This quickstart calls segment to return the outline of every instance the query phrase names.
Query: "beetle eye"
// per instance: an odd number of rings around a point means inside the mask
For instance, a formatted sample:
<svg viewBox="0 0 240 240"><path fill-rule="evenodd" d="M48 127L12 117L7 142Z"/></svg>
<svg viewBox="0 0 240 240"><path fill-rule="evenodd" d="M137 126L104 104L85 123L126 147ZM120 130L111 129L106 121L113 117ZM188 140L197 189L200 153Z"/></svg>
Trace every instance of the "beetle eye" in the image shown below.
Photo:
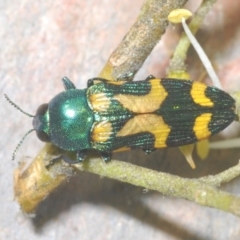
<svg viewBox="0 0 240 240"><path fill-rule="evenodd" d="M46 142L50 142L50 139L48 134L47 134L43 131L36 131L37 136L41 141Z"/></svg>
<svg viewBox="0 0 240 240"><path fill-rule="evenodd" d="M48 103L47 105L46 103L41 105L37 108L36 115L43 115L47 112L48 108Z"/></svg>

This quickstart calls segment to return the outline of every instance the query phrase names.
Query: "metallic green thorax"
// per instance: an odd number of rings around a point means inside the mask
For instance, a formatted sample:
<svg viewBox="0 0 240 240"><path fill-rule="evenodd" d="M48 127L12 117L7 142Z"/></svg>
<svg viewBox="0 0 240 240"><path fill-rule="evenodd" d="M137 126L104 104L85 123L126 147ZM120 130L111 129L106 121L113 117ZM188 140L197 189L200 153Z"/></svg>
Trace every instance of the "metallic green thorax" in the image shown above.
<svg viewBox="0 0 240 240"><path fill-rule="evenodd" d="M86 90L71 89L66 91L59 94L50 101L48 106L49 120L49 134L51 142L62 149L70 151L75 151L81 149L89 149L90 147L89 141L90 135L90 131L93 124L93 114L87 103L86 96Z"/></svg>

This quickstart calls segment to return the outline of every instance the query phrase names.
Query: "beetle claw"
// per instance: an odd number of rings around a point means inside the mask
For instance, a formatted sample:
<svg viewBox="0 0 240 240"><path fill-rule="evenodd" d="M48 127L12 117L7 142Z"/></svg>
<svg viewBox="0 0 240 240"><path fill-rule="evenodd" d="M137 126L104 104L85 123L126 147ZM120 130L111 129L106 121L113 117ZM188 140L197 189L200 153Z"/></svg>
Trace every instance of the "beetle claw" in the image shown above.
<svg viewBox="0 0 240 240"><path fill-rule="evenodd" d="M79 162L83 162L86 157L86 154L87 150L79 150L77 153L77 160L78 164Z"/></svg>
<svg viewBox="0 0 240 240"><path fill-rule="evenodd" d="M154 148L152 149L141 149L146 153L144 154L149 154L155 151L157 149Z"/></svg>
<svg viewBox="0 0 240 240"><path fill-rule="evenodd" d="M148 81L152 79L156 79L157 78L152 75L150 75L144 80L147 81Z"/></svg>
<svg viewBox="0 0 240 240"><path fill-rule="evenodd" d="M69 164L75 164L79 162L78 160L73 160L67 156L65 155L61 155L60 158L65 162Z"/></svg>
<svg viewBox="0 0 240 240"><path fill-rule="evenodd" d="M46 164L46 168L48 169L52 166L57 162L62 160L67 163L70 164L75 164L79 162L80 161L70 159L68 156L64 155L61 155L51 160L47 166Z"/></svg>
<svg viewBox="0 0 240 240"><path fill-rule="evenodd" d="M99 151L99 153L101 157L104 161L105 162L107 162L111 160L112 154L109 152L105 152Z"/></svg>
<svg viewBox="0 0 240 240"><path fill-rule="evenodd" d="M106 82L110 81L103 78L92 78L87 81L87 86L88 88L97 83L100 82ZM96 83L95 82L96 80Z"/></svg>
<svg viewBox="0 0 240 240"><path fill-rule="evenodd" d="M135 74L135 72L127 72L127 73L119 75L116 80L119 81L131 81L133 78Z"/></svg>

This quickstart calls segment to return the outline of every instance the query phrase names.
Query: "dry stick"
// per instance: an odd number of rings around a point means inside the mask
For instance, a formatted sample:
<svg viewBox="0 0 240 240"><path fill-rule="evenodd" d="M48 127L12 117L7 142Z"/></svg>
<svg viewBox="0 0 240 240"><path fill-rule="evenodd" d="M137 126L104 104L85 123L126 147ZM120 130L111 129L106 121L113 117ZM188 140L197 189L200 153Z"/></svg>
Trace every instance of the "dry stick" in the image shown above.
<svg viewBox="0 0 240 240"><path fill-rule="evenodd" d="M131 80L136 72L138 71L155 46L159 41L161 37L165 32L168 22L167 18L170 12L175 9L180 8L188 1L186 0L167 0L163 1L155 0L146 0L141 8L139 16L137 20L133 25L128 33L117 48L111 55L107 63L103 69L99 76L108 79L108 80L125 79L129 78Z"/></svg>
<svg viewBox="0 0 240 240"><path fill-rule="evenodd" d="M229 212L234 214L240 217L240 198L228 193L219 190L212 186L217 186L223 181L229 181L232 177L240 174L240 164L215 176L211 176L198 179L186 179L165 173L159 172L141 167L125 162L114 160L106 164L100 159L91 155L90 158L82 164L76 164L71 167L58 163L53 165L48 172L41 160L35 160L32 164L24 173L20 178L19 170L16 174L16 180L20 179L19 188L15 189L19 203L24 211L28 213L34 211L40 201L48 195L55 187L57 185L64 181L66 176L69 177L76 173L72 170L75 169L77 173L85 171L97 174L109 178L125 182L151 190L159 191L164 194L176 197L180 197L197 203L206 206ZM50 148L45 150L46 153Z"/></svg>
<svg viewBox="0 0 240 240"><path fill-rule="evenodd" d="M218 190L210 185L218 185L223 181L231 180L230 175L235 176L239 176L240 172L240 164L218 175L207 178L202 178L198 180L194 179L191 180L165 173L159 172L141 167L124 162L113 160L108 164L106 164L98 159L93 158L89 161L88 161L83 164L77 164L73 167L83 171L88 171L103 176L121 181L127 182L134 185L143 187L150 190L155 190L167 195L186 199L195 202L200 205L211 207L232 213L240 217L240 198L228 193ZM204 184L205 181L208 184ZM208 183L211 183L209 186Z"/></svg>
<svg viewBox="0 0 240 240"><path fill-rule="evenodd" d="M235 138L233 139L228 139L214 142L210 142L210 144L209 144L211 149L224 149L239 148L240 144L240 138Z"/></svg>
<svg viewBox="0 0 240 240"><path fill-rule="evenodd" d="M216 175L212 176L211 175L204 177L198 179L198 181L206 183L209 185L216 187L219 187L221 184L229 182L240 175L240 161L236 166L229 168L229 169L222 172Z"/></svg>

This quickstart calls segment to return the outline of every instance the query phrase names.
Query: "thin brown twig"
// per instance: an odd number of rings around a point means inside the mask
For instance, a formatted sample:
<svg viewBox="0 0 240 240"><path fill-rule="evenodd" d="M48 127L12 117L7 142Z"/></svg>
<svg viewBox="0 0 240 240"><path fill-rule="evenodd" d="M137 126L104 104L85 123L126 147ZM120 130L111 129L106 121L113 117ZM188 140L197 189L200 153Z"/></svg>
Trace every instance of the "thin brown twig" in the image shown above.
<svg viewBox="0 0 240 240"><path fill-rule="evenodd" d="M109 80L126 79L131 80L134 76L134 75L140 68L155 46L159 41L164 33L168 25L168 21L167 18L170 12L175 9L180 8L188 1L186 0L168 0L164 1L152 0L146 0L141 8L139 16L136 21L133 25L130 30L125 36L122 41L117 48L111 55L108 60L105 66L101 72L99 76Z"/></svg>

